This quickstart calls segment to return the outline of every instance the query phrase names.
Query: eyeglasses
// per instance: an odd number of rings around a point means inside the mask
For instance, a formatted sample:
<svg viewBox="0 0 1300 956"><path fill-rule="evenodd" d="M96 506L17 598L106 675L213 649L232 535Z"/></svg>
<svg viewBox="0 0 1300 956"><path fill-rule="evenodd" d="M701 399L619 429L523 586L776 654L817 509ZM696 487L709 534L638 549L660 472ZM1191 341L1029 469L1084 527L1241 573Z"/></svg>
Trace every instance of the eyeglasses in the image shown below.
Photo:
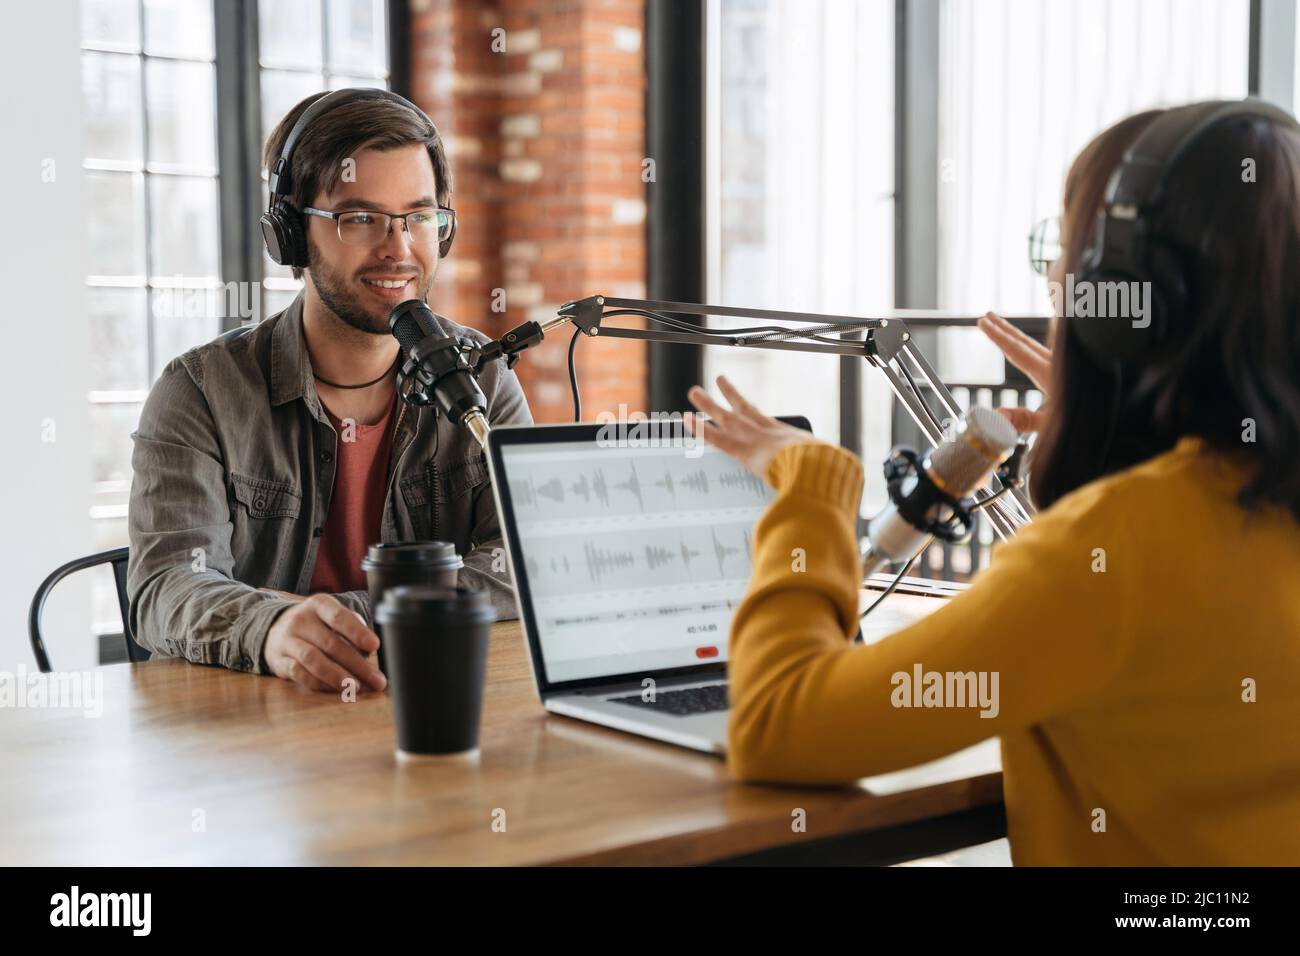
<svg viewBox="0 0 1300 956"><path fill-rule="evenodd" d="M1041 220L1035 224L1028 237L1030 265L1037 274L1046 276L1054 262L1060 258L1062 251L1059 215Z"/></svg>
<svg viewBox="0 0 1300 956"><path fill-rule="evenodd" d="M402 220L410 243L423 244L445 241L452 236L456 222L455 210L445 208L425 207L403 215L395 215L367 210L332 212L306 207L302 211L308 215L334 220L340 241L346 245L373 246L386 240L395 221Z"/></svg>

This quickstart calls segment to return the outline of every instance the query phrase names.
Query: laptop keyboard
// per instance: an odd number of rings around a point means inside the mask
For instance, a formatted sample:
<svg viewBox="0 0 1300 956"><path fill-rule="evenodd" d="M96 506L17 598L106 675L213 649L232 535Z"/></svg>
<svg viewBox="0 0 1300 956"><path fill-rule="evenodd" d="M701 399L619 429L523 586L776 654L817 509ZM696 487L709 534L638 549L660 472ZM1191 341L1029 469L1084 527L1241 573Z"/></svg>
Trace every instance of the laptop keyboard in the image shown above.
<svg viewBox="0 0 1300 956"><path fill-rule="evenodd" d="M676 716L685 716L722 711L728 709L727 684L715 684L676 690L657 692L653 701L643 699L640 693L622 697L608 698L608 700L633 706L652 708Z"/></svg>

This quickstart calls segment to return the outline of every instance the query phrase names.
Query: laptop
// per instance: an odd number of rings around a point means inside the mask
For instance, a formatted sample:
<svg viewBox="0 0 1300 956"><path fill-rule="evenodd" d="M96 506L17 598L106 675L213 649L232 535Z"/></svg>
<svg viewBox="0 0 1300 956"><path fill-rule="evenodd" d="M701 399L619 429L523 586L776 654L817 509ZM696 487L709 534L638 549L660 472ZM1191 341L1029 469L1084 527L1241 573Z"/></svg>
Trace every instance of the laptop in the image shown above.
<svg viewBox="0 0 1300 956"><path fill-rule="evenodd" d="M724 752L727 727L727 646L731 620L750 579L753 527L775 494L765 482L728 456L694 438L679 422L623 423L494 427L488 438L489 467L534 680L546 711L710 753ZM788 417L781 420L810 431L807 419Z"/></svg>

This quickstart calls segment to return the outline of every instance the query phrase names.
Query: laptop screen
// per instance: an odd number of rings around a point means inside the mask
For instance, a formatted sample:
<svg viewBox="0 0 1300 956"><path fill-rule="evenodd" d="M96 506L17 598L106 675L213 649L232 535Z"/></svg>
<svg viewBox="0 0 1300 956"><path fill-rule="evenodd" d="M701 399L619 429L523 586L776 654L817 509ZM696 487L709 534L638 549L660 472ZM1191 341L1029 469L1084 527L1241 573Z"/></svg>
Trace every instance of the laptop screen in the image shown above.
<svg viewBox="0 0 1300 956"><path fill-rule="evenodd" d="M502 443L498 450L512 530L512 555L522 602L531 602L532 620L549 684L725 662L730 622L750 578L753 526L774 495L765 482L713 447L698 443L602 442L594 440Z"/></svg>

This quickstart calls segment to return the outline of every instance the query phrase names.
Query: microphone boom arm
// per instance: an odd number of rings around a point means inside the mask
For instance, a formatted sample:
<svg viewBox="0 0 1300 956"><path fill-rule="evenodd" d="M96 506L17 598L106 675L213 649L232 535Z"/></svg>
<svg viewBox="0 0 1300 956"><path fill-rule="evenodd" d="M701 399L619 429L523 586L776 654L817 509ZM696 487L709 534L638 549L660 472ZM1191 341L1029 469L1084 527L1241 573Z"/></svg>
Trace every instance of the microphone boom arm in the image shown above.
<svg viewBox="0 0 1300 956"><path fill-rule="evenodd" d="M551 320L524 322L497 340L469 348L465 358L475 375L491 360L500 359L511 369L522 352L542 342L548 332L569 322L586 335L664 343L771 349L862 358L883 374L893 393L931 445L937 447L945 438L943 425L921 393L917 378L936 396L943 417L955 424L964 414L951 393L916 345L905 319L920 324L975 325L976 318L922 310L901 310L891 317L870 318L633 299L593 295L563 304ZM1017 473L1024 449L1019 447L1009 460L1015 467L998 469L993 490L979 489L975 498L999 537L1006 540L1035 513ZM735 334L684 329L681 322L655 313L726 317L817 324L809 327ZM606 315L632 312L678 327L676 331L601 326ZM847 339L842 336L864 331L862 339ZM1015 503L1014 511L1003 508L1008 497ZM839 334L839 342L823 338L824 334Z"/></svg>

